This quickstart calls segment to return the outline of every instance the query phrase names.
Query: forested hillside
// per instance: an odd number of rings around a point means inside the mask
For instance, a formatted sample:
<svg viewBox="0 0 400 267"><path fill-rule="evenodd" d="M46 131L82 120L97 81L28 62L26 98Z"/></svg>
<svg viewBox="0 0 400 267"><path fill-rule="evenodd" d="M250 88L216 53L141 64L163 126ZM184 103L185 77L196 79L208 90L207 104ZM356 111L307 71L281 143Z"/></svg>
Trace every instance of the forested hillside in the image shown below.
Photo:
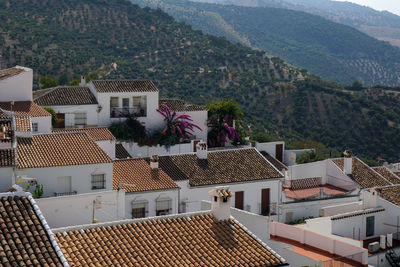
<svg viewBox="0 0 400 267"><path fill-rule="evenodd" d="M248 7L220 5L204 3L197 3L186 0L131 0L143 6L159 7L176 18L190 24L195 28L214 35L223 36L234 42L240 43L264 50L271 55L278 56L294 66L306 69L312 73L318 75L327 80L349 84L356 80L368 85L382 84L389 85L400 85L400 64L396 58L400 58L400 48L395 47L371 37L351 27L329 21L319 16L297 11L279 8L263 7Z"/></svg>
<svg viewBox="0 0 400 267"><path fill-rule="evenodd" d="M277 58L268 58L261 52L239 45L235 45L222 38L205 35L183 23L177 22L171 17L159 10L143 9L124 0L49 0L45 1L27 0L10 1L0 0L0 49L2 56L2 66L24 65L34 69L36 89L38 78L50 74L61 83L66 83L79 75L94 72L102 78L123 79L152 79L159 88L163 96L183 98L189 102L203 104L215 99L232 98L241 104L246 117L246 122L254 130L265 130L289 141L305 138L314 139L341 150L351 148L357 155L375 159L379 156L389 161L398 160L397 153L400 149L400 109L398 93L387 93L391 88L354 91L334 83L325 82L296 69L287 66Z"/></svg>

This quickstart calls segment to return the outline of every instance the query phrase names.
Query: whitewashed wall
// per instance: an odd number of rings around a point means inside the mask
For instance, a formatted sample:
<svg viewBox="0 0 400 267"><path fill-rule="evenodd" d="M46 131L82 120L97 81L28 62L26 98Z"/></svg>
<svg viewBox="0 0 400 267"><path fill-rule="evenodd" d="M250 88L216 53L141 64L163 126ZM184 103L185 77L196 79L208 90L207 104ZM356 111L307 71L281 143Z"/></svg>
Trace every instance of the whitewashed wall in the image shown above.
<svg viewBox="0 0 400 267"><path fill-rule="evenodd" d="M270 142L260 143L256 142L255 147L260 151L265 151L273 157L276 158L276 145L281 144L283 145L283 151L285 151L285 142L283 141L279 141L275 142ZM285 161L284 153L282 154L283 158L283 161Z"/></svg>
<svg viewBox="0 0 400 267"><path fill-rule="evenodd" d="M336 220L332 220L332 233L340 236L347 237L360 240L364 240L364 239L376 237L382 234L385 234L385 227L383 223L385 220L385 210L380 212L376 212L369 214L358 215ZM366 234L366 218L371 216L375 216L375 220L374 227L375 225L374 235L367 237Z"/></svg>
<svg viewBox="0 0 400 267"><path fill-rule="evenodd" d="M65 126L66 128L71 127L75 127L75 113L86 113L87 122L86 123L87 126L97 126L98 124L98 116L97 109L98 105L97 104L95 105L79 105L47 106L54 109L56 113L64 113L65 115Z"/></svg>
<svg viewBox="0 0 400 267"><path fill-rule="evenodd" d="M302 164L291 166L289 168L289 175L288 179L298 179L307 178L318 177L322 177L322 181L324 181L326 177L326 161L317 161L319 162L314 162L310 163Z"/></svg>
<svg viewBox="0 0 400 267"><path fill-rule="evenodd" d="M54 197L54 193L58 190L59 186L57 177L64 176L71 176L71 191L75 191L79 194L112 190L113 167L111 163L105 163L101 164L81 165L66 166L42 168L28 168L17 172L17 175L21 175L33 178L37 178L38 183L43 185L43 191L44 189L43 197ZM91 174L105 174L106 188L101 190L91 190Z"/></svg>
<svg viewBox="0 0 400 267"><path fill-rule="evenodd" d="M38 123L38 130L37 132L33 132L34 134L39 133L51 133L52 126L51 121L51 116L46 116L42 117L31 117L31 122L34 123Z"/></svg>
<svg viewBox="0 0 400 267"><path fill-rule="evenodd" d="M96 144L105 151L108 155L110 157L113 159L115 159L116 158L115 153L115 143L116 143L115 139L113 140L102 140L96 141Z"/></svg>
<svg viewBox="0 0 400 267"><path fill-rule="evenodd" d="M190 115L192 119L194 124L198 125L202 130L195 128L193 134L195 137L195 139L199 139L207 143L207 137L208 131L207 122L208 116L208 112L209 111L205 110L203 111L199 111L181 112L177 112L178 116L180 114L185 114Z"/></svg>
<svg viewBox="0 0 400 267"><path fill-rule="evenodd" d="M63 227L77 225L88 224L92 223L93 215L93 207L94 209L94 218L101 222L106 222L124 219L125 201L125 192L122 190L118 191L106 191L68 196L45 198L36 199L37 204L45 217L47 222L51 228ZM94 208L93 201L98 201Z"/></svg>
<svg viewBox="0 0 400 267"><path fill-rule="evenodd" d="M33 75L33 71L32 69L20 67L26 70L26 71L12 77L0 81L0 102L13 101L32 101L32 95Z"/></svg>
<svg viewBox="0 0 400 267"><path fill-rule="evenodd" d="M358 202L353 202L342 204L323 207L321 209L320 215L323 216L331 216L343 213L351 212L359 210L363 209L362 208L362 201L356 201Z"/></svg>
<svg viewBox="0 0 400 267"><path fill-rule="evenodd" d="M156 145L158 146L139 146L137 143L133 142L120 142L127 151L132 157L148 157L153 155L157 155L161 156L166 155L173 155L178 154L189 153L193 152L193 141L189 142L191 143L185 143L172 146L171 145L168 149L164 146Z"/></svg>
<svg viewBox="0 0 400 267"><path fill-rule="evenodd" d="M269 222L270 218L268 216L264 216L252 213L231 207L230 211L232 216L242 224L265 243L269 240ZM211 210L211 202L203 200L201 203L201 211Z"/></svg>
<svg viewBox="0 0 400 267"><path fill-rule="evenodd" d="M171 190L148 191L133 193L126 193L125 196L125 215L124 213L125 218L132 218L132 202L142 202L146 201L148 203L146 213L146 217L151 217L156 216L156 203L157 199L171 199L171 206L172 210L170 210L170 214L178 214L179 193L179 189L169 189Z"/></svg>
<svg viewBox="0 0 400 267"><path fill-rule="evenodd" d="M1 168L0 169L0 192L3 192L10 188L12 185L12 179L13 171L12 167L3 167Z"/></svg>
<svg viewBox="0 0 400 267"><path fill-rule="evenodd" d="M280 186L280 179L267 179L267 180L229 184L230 190L234 193L237 191L244 191L244 198L243 202L245 210L253 213L260 214L261 210L261 190L265 188L270 188L270 203L278 203L281 191ZM201 201L211 199L207 192L219 185L200 186L190 187L187 179L186 181L175 181L181 187L180 198L181 211L192 212L201 210ZM231 206L235 207L235 195L231 199ZM247 205L249 205L249 209L245 209Z"/></svg>
<svg viewBox="0 0 400 267"><path fill-rule="evenodd" d="M351 202L355 202L359 200L358 194L353 196L342 198L334 198L322 200L303 201L299 202L287 203L282 203L281 208L278 219L279 222L287 223L294 220L300 219L304 217L319 217L321 208L329 206L336 205L345 204Z"/></svg>
<svg viewBox="0 0 400 267"><path fill-rule="evenodd" d="M358 188L358 185L347 176L333 161L328 159L327 162L327 182L332 185L349 190L353 190Z"/></svg>
<svg viewBox="0 0 400 267"><path fill-rule="evenodd" d="M382 224L384 225L386 233L393 233L397 232L398 227L398 223L400 227L400 207L392 203L381 198L378 198L377 202L378 206L384 207L386 211L386 215L385 220Z"/></svg>

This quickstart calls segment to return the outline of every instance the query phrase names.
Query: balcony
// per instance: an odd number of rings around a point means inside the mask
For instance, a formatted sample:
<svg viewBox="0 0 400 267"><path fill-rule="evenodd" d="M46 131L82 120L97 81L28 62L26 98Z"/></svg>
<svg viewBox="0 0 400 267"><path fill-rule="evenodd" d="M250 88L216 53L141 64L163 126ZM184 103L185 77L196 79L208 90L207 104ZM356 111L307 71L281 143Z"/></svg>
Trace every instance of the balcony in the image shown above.
<svg viewBox="0 0 400 267"><path fill-rule="evenodd" d="M113 107L110 111L110 117L113 118L125 118L130 116L141 117L146 117L146 108L142 107L125 107L121 108L117 107Z"/></svg>
<svg viewBox="0 0 400 267"><path fill-rule="evenodd" d="M65 196L76 195L77 193L77 191L73 191L71 192L64 192L60 193L54 192L54 196L56 197L61 196Z"/></svg>

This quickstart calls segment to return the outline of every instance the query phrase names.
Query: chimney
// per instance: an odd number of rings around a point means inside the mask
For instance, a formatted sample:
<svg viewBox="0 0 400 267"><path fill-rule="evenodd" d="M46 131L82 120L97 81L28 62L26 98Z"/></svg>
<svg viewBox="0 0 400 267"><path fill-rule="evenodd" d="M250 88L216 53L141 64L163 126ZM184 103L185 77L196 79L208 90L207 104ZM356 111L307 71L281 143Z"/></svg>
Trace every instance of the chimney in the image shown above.
<svg viewBox="0 0 400 267"><path fill-rule="evenodd" d="M377 202L378 194L376 190L374 189L370 189L362 192L362 201L363 209L377 208Z"/></svg>
<svg viewBox="0 0 400 267"><path fill-rule="evenodd" d="M231 204L231 198L233 194L229 189L229 187L225 187L221 186L222 187L216 187L208 192L209 195L211 195L211 210L213 215L218 221L231 219L230 218L231 214L230 208Z"/></svg>
<svg viewBox="0 0 400 267"><path fill-rule="evenodd" d="M86 81L85 76L82 75L81 77L81 81L79 85L82 86L86 86Z"/></svg>
<svg viewBox="0 0 400 267"><path fill-rule="evenodd" d="M198 158L201 159L207 159L207 143L204 142L200 142L196 144L196 153Z"/></svg>
<svg viewBox="0 0 400 267"><path fill-rule="evenodd" d="M352 173L352 151L350 150L345 150L344 153L344 173L347 175L351 175Z"/></svg>
<svg viewBox="0 0 400 267"><path fill-rule="evenodd" d="M158 155L152 155L150 158L150 165L151 169L158 169L159 165L159 159Z"/></svg>

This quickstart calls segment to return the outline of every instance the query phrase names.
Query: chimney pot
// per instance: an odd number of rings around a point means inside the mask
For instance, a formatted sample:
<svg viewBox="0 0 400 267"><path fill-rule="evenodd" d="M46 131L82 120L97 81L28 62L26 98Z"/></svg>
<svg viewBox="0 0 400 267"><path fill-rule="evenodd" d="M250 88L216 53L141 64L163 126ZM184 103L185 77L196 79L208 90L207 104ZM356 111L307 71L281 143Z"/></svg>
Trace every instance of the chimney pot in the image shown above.
<svg viewBox="0 0 400 267"><path fill-rule="evenodd" d="M80 86L86 86L86 81L85 76L82 75L81 78Z"/></svg>
<svg viewBox="0 0 400 267"><path fill-rule="evenodd" d="M229 189L229 187L215 187L215 188L211 190L208 192L211 197L211 208L213 216L219 221L223 220L227 220L230 219L231 213L230 206L231 208L231 198L233 194Z"/></svg>
<svg viewBox="0 0 400 267"><path fill-rule="evenodd" d="M346 175L351 175L352 173L352 152L351 150L348 150L344 151L344 171Z"/></svg>
<svg viewBox="0 0 400 267"><path fill-rule="evenodd" d="M159 165L159 159L158 155L152 155L150 158L150 167L153 169L158 169Z"/></svg>
<svg viewBox="0 0 400 267"><path fill-rule="evenodd" d="M196 146L196 150L197 150L196 154L199 159L207 159L207 143L203 142L199 142Z"/></svg>

